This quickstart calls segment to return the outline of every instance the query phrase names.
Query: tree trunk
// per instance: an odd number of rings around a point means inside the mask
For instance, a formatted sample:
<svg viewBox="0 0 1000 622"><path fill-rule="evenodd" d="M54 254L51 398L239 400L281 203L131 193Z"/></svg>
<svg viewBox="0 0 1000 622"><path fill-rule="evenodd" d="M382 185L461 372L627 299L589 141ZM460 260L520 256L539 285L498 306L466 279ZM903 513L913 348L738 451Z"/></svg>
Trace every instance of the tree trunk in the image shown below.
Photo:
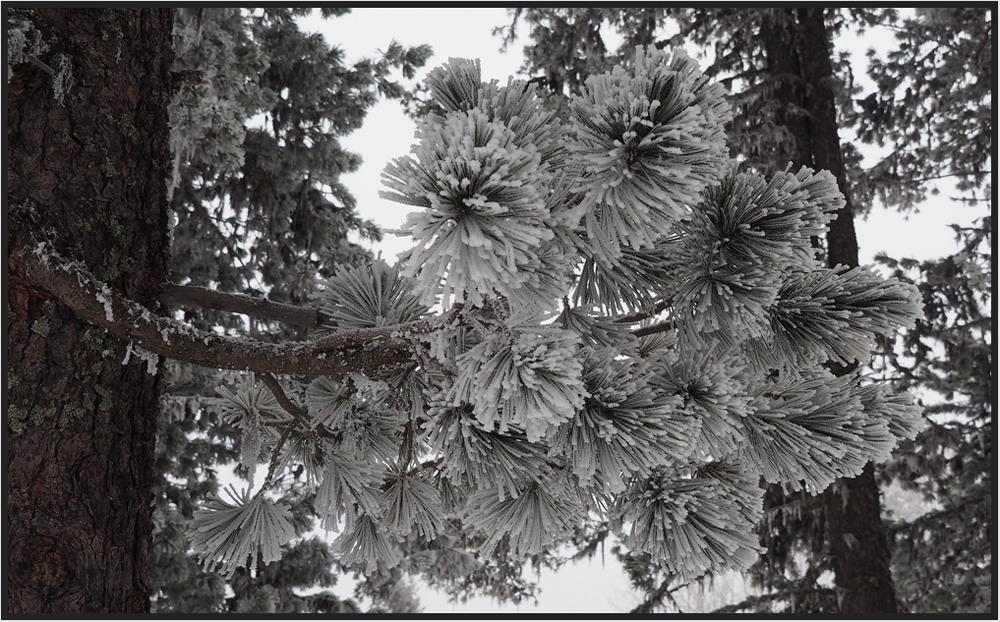
<svg viewBox="0 0 1000 622"><path fill-rule="evenodd" d="M7 9L35 26L49 50L14 66L9 84L8 131L8 407L8 611L15 613L139 613L148 611L153 457L160 374L125 343L84 322L68 309L17 276L18 250L46 240L127 297L156 309L155 296L166 277L168 219L165 189L169 161L167 105L170 95L172 10L157 9Z"/></svg>
<svg viewBox="0 0 1000 622"><path fill-rule="evenodd" d="M796 111L787 114L783 124L795 139L795 148L790 155L795 169L801 166L828 170L835 176L846 202L831 225L826 239L828 265L858 266L859 262L852 201L839 139L833 83L832 46L821 8L787 9L782 23L770 23L763 32L770 72L778 78L777 97ZM834 570L840 613L897 613L895 594L890 571L890 551L880 512L879 491L875 480L873 465L869 463L858 477L838 480L822 495L827 551L830 567Z"/></svg>

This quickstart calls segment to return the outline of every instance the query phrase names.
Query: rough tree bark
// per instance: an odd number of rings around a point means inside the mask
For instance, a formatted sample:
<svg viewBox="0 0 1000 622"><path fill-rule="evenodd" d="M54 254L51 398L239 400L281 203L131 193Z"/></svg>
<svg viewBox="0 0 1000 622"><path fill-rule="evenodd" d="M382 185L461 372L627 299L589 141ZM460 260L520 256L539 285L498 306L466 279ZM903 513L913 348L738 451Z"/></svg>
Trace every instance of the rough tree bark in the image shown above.
<svg viewBox="0 0 1000 622"><path fill-rule="evenodd" d="M800 114L794 114L785 119L785 126L795 138L796 149L790 155L795 169L802 165L831 171L847 201L830 226L826 239L828 265L858 266L859 261L852 202L839 138L833 82L832 43L821 8L786 9L785 19L762 32L772 75L790 78L779 87L780 100L800 109ZM838 480L821 495L829 566L834 572L840 613L897 613L895 594L890 571L891 558L880 509L879 491L874 475L873 465L869 462L858 477Z"/></svg>
<svg viewBox="0 0 1000 622"><path fill-rule="evenodd" d="M165 187L169 164L167 104L170 96L172 10L162 9L44 9L10 9L31 20L50 49L43 58L15 65L8 87L8 347L7 408L8 526L8 611L15 613L132 613L148 611L153 457L160 379L135 355L125 365L126 344L84 321L39 288L21 278L16 250L45 236L59 252L82 263L86 269L131 299L156 309L155 297L167 274L168 226ZM72 81L57 100L52 84L66 77L67 62Z"/></svg>

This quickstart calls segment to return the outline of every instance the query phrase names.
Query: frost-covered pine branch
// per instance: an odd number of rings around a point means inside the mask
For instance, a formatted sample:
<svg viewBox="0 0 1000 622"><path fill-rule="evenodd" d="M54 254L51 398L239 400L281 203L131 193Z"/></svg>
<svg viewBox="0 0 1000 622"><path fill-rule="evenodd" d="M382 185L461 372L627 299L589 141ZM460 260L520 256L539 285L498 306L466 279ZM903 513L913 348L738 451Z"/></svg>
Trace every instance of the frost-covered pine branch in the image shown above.
<svg viewBox="0 0 1000 622"><path fill-rule="evenodd" d="M341 564L367 573L432 572L436 581L543 553L567 541L585 520L605 520L630 549L647 553L662 570L683 578L750 565L759 550L753 529L762 512L760 479L792 489L822 490L838 477L855 475L868 460L885 461L900 439L913 438L921 425L909 397L866 382L860 370L834 377L826 364L866 365L876 336L913 323L920 311L916 290L866 267L825 269L812 244L844 203L831 174L804 169L763 177L742 171L726 152L723 127L730 115L721 86L711 84L686 54L640 48L629 65L590 79L566 122L545 111L531 84L483 82L478 62L454 59L428 76L429 89L443 113L423 119L413 151L385 167L385 197L414 207L406 223L415 245L397 263L342 269L327 281L316 302L325 320L316 342L295 351L274 350L265 372L281 374L280 356L320 355L315 343L339 343L337 368L290 363L284 382L300 386L277 400L250 375L219 389L222 411L242 432L241 460L251 473L258 461L272 466L266 485L280 485L280 471L298 469L316 489L315 504L326 528L336 532ZM249 489L229 502L219 500L195 515L193 541L207 565L224 568L275 560L292 535L284 509ZM112 300L115 317L135 316L121 301ZM351 351L370 358L352 365Z"/></svg>

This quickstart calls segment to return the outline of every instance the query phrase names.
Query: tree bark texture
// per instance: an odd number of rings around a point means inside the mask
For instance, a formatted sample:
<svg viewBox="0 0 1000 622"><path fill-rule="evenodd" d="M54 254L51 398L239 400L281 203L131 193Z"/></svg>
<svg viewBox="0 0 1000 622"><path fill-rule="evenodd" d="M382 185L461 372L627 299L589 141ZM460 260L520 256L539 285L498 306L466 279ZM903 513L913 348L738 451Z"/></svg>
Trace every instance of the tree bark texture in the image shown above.
<svg viewBox="0 0 1000 622"><path fill-rule="evenodd" d="M839 139L833 86L832 43L824 21L823 8L784 9L783 19L766 22L762 30L770 72L777 80L777 95L793 112L787 114L784 125L795 138L795 147L790 156L795 171L801 166L828 170L835 176L846 202L831 224L826 238L828 266L844 265L853 267L859 264L857 239L854 225L852 200ZM834 573L840 613L856 614L897 613L895 594L890 571L890 553L880 511L879 492L875 478L873 465L869 463L858 477L838 480L822 496L828 562Z"/></svg>
<svg viewBox="0 0 1000 622"><path fill-rule="evenodd" d="M84 321L41 289L20 277L18 248L39 243L40 236L126 297L156 309L156 292L167 276L168 220L165 186L169 165L167 104L170 96L172 10L162 9L42 9L11 9L32 22L49 48L42 58L15 65L8 87L8 215L7 538L8 611L12 613L136 613L149 611L149 567L153 462L160 379L136 356L124 365L127 344Z"/></svg>

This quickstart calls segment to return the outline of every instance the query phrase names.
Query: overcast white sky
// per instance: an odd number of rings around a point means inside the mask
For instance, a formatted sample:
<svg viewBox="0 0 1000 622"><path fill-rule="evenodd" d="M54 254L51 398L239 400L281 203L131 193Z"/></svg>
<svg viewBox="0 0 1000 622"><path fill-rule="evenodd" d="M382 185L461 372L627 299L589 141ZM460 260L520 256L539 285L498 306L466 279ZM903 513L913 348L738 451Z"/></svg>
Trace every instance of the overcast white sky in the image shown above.
<svg viewBox="0 0 1000 622"><path fill-rule="evenodd" d="M522 45L512 45L504 55L499 52L501 40L491 35L494 27L510 23L505 8L405 8L357 8L349 15L329 20L305 20L304 29L322 32L330 43L342 47L349 64L363 57L374 57L394 39L407 46L430 43L435 54L418 77L452 57L480 58L484 79L498 79L504 84L509 75L516 75L522 63ZM497 606L486 599L476 599L464 605L452 605L444 595L426 589L419 594L425 612L456 613L493 612L544 613L573 612L626 612L640 601L609 550L603 568L600 558L565 568L557 574L542 573L539 606ZM362 128L342 141L344 147L363 156L362 169L341 179L356 197L361 215L376 222L383 229L400 229L410 208L378 198L381 170L391 159L408 154L416 125L403 114L398 102L382 101L370 111ZM877 207L868 219L857 221L861 263L871 263L875 254L884 251L895 257L906 256L921 258L938 257L954 251L954 235L946 226L951 222L970 223L973 211L947 200L948 189L943 187L939 197L933 197L919 214L907 218ZM838 47L862 53L870 46L891 43L891 35L869 33L861 39L838 42ZM372 248L391 263L397 253L408 248L408 239L388 235ZM718 586L725 590L742 590L742 580L736 579ZM863 80L863 70L855 70L855 80Z"/></svg>
<svg viewBox="0 0 1000 622"><path fill-rule="evenodd" d="M512 45L505 54L499 51L501 40L491 35L493 27L510 23L506 10L501 8L362 8L340 18L308 20L303 27L323 32L330 43L340 46L345 52L347 62L374 56L394 39L405 45L431 44L435 53L418 77L452 57L477 58L481 60L484 79L499 79L503 84L510 75L517 77L522 61L522 44ZM416 125L403 114L397 101L382 101L371 109L362 128L341 141L346 148L362 155L363 165L359 171L341 178L357 198L360 212L385 229L399 229L411 208L378 198L381 170L391 159L408 154ZM942 186L942 195L931 199L927 209L908 219L886 210L875 210L868 220L857 222L862 264L870 262L876 253L883 251L897 257L907 252L922 257L942 256L953 249L952 233L944 227L952 222L968 223L972 213L947 200L948 189ZM864 37L847 42L839 40L838 47L863 53L869 46L889 43L891 35L878 35L870 31ZM391 263L397 253L409 247L407 241L388 234L385 241L374 246ZM855 80L864 81L863 71L855 71Z"/></svg>

